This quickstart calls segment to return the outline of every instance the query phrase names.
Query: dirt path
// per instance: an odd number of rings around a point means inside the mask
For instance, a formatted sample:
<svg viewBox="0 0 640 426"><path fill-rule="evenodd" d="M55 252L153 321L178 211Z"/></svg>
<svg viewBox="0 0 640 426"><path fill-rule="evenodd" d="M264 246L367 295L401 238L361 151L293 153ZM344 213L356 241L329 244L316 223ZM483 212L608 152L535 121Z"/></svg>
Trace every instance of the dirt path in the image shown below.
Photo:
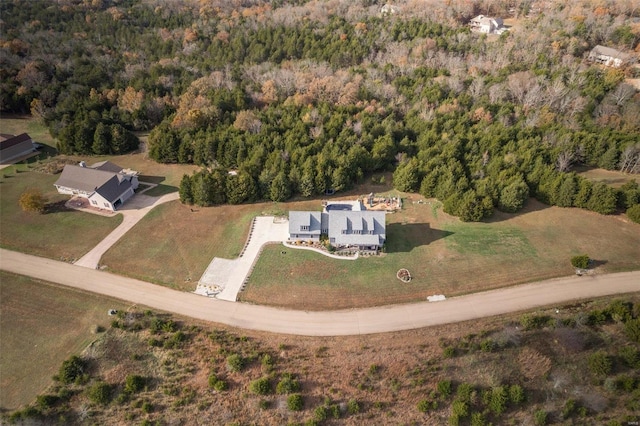
<svg viewBox="0 0 640 426"><path fill-rule="evenodd" d="M127 232L132 228L152 209L160 204L179 199L179 194L176 192L159 197L152 197L141 194L135 196L124 205L122 209L117 211L123 215L123 220L121 224L108 235L96 246L77 261L76 260L75 265L93 269L97 269L102 255Z"/></svg>
<svg viewBox="0 0 640 426"><path fill-rule="evenodd" d="M357 335L413 329L434 325L458 322L567 302L575 300L640 291L640 271L614 274L577 277L573 276L457 297L434 303L428 302L363 309L322 312L294 311L218 300L178 291L137 280L61 262L6 250L0 248L0 269L124 300L153 308L203 320L226 324L236 327L287 334L317 336Z"/></svg>

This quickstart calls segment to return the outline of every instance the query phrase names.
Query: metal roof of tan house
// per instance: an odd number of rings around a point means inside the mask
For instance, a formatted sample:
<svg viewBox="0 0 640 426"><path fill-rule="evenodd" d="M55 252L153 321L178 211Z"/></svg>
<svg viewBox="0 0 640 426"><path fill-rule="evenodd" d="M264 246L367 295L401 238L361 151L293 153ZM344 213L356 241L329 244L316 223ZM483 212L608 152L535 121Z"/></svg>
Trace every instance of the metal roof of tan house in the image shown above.
<svg viewBox="0 0 640 426"><path fill-rule="evenodd" d="M627 60L631 58L631 55L627 53L619 51L619 50L612 48L600 45L596 45L591 51L590 55L601 55L608 56L614 58L618 58L622 60Z"/></svg>

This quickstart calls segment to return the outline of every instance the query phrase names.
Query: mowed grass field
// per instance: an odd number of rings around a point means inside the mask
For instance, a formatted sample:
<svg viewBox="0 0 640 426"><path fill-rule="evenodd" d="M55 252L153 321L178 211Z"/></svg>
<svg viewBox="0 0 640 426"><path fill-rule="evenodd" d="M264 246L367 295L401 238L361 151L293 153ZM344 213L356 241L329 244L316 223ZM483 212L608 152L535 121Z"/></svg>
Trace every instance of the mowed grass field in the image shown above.
<svg viewBox="0 0 640 426"><path fill-rule="evenodd" d="M379 257L361 258L355 261L336 260L309 251L283 250L281 246L267 247L257 263L245 291L240 294L240 301L312 310L362 307L424 300L428 295L441 294L451 296L571 274L575 272L569 262L571 256L586 253L596 261L597 272L612 272L640 268L640 225L629 223L618 216L603 216L583 210L552 207L530 200L526 209L516 216L497 212L491 223L464 223L442 212L437 201L423 204L414 203L418 197L413 195L414 200L406 199L404 211L387 216L387 253ZM402 283L395 277L399 268L408 268L413 278L410 283Z"/></svg>
<svg viewBox="0 0 640 426"><path fill-rule="evenodd" d="M33 401L35 395L43 392L52 382L51 377L57 373L62 361L74 354L80 354L96 336L97 327L109 328L110 318L107 314L109 309L124 309L125 305L120 302L93 295L55 286L44 282L0 271L0 377L0 410L14 410Z"/></svg>
<svg viewBox="0 0 640 426"><path fill-rule="evenodd" d="M579 175L593 182L603 182L612 187L617 188L634 179L640 183L640 176L627 174L616 171L608 170L599 168L583 167L577 167L576 170Z"/></svg>
<svg viewBox="0 0 640 426"><path fill-rule="evenodd" d="M102 266L113 272L187 291L195 291L196 284L213 258L218 257L232 259L238 257L246 241L251 221L257 215L265 214L272 215L286 214L289 204L265 203L248 204L236 206L227 205L205 208L185 206L176 201L157 206L120 240L106 252L101 261ZM307 209L319 206L318 202L290 203Z"/></svg>
<svg viewBox="0 0 640 426"><path fill-rule="evenodd" d="M66 209L63 204L70 196L58 194L53 184L59 176L30 171L26 165L20 164L3 169L0 175L0 247L65 261L73 261L78 259L96 245L122 222L122 216L107 217ZM29 188L39 189L48 200L50 206L45 214L40 214L23 211L18 202L22 193Z"/></svg>

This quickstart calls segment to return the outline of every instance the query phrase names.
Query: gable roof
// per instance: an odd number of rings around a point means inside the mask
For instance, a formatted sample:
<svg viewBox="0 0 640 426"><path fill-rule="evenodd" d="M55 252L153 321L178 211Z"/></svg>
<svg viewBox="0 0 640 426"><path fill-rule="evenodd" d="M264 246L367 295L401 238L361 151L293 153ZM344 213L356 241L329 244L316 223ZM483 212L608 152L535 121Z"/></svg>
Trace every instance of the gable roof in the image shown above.
<svg viewBox="0 0 640 426"><path fill-rule="evenodd" d="M291 211L289 214L289 233L292 234L304 233L309 234L316 234L320 235L323 228L323 215L321 212L307 211ZM308 229L303 231L302 228L304 226L308 227Z"/></svg>
<svg viewBox="0 0 640 426"><path fill-rule="evenodd" d="M630 59L631 55L627 53L619 51L619 50L604 46L600 45L596 45L590 52L590 56L595 55L599 55L608 56L614 58L618 58L624 61Z"/></svg>
<svg viewBox="0 0 640 426"><path fill-rule="evenodd" d="M103 161L101 162L95 163L89 167L93 169L98 170L106 171L114 173L120 173L123 169L123 168L109 161Z"/></svg>
<svg viewBox="0 0 640 426"><path fill-rule="evenodd" d="M330 211L328 214L328 222L329 238L334 240L337 245L379 245L383 244L386 238L386 213L382 211Z"/></svg>
<svg viewBox="0 0 640 426"><path fill-rule="evenodd" d="M31 141L31 137L26 133L21 134L16 136L6 135L2 136L9 136L3 140L0 140L0 150L7 149L19 144L27 141Z"/></svg>
<svg viewBox="0 0 640 426"><path fill-rule="evenodd" d="M65 165L60 177L56 182L55 185L79 190L85 192L94 192L98 188L108 182L111 178L116 177L114 173L106 171L74 165Z"/></svg>
<svg viewBox="0 0 640 426"><path fill-rule="evenodd" d="M112 203L116 201L127 190L132 187L131 181L119 175L112 175L112 178L96 189L96 193Z"/></svg>

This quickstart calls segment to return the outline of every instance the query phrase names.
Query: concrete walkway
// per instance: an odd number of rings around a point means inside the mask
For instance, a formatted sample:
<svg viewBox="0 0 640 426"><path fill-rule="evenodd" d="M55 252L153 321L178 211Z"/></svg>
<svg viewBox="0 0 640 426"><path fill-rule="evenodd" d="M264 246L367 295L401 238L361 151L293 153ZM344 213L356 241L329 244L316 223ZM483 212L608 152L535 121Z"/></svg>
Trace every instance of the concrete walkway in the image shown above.
<svg viewBox="0 0 640 426"><path fill-rule="evenodd" d="M127 232L132 228L152 209L160 204L179 199L179 194L175 192L158 197L153 197L142 194L137 194L126 202L118 212L123 215L123 220L121 224L108 235L96 246L73 264L79 266L94 269L98 268L100 260L104 253L110 248Z"/></svg>
<svg viewBox="0 0 640 426"><path fill-rule="evenodd" d="M263 216L254 218L250 231L249 240L240 256L233 260L218 258L214 258L200 279L195 293L209 296L214 294L216 289L221 289L214 297L222 300L231 301L237 301L237 296L248 276L264 245L271 242L284 242L288 237L288 221L279 222L272 216Z"/></svg>
<svg viewBox="0 0 640 426"><path fill-rule="evenodd" d="M426 302L361 309L315 312L287 310L264 306L228 302L204 297L93 269L81 268L67 263L0 249L0 269L15 273L88 291L156 309L202 320L220 323L242 328L287 334L321 336L358 335L406 330L441 324L453 323L526 310L544 306L557 306L578 300L640 291L640 271L578 277L574 275L567 277L450 298L440 302Z"/></svg>

